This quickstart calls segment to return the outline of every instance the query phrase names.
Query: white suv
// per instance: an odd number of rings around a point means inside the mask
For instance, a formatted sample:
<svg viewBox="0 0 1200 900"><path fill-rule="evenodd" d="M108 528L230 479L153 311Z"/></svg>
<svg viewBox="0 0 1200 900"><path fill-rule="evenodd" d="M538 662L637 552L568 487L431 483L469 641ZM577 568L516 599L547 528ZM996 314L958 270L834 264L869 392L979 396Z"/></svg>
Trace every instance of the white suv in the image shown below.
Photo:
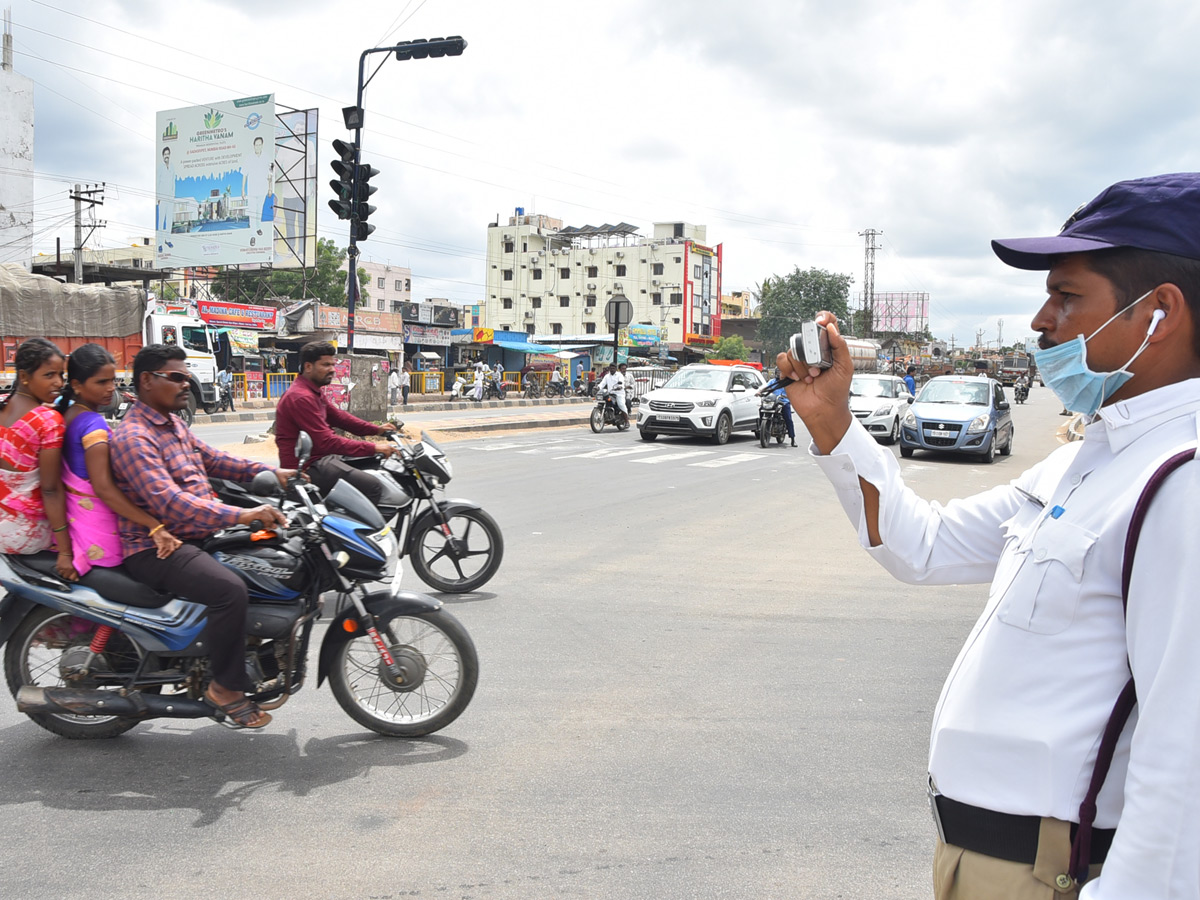
<svg viewBox="0 0 1200 900"><path fill-rule="evenodd" d="M659 435L699 435L709 437L717 444L725 444L734 430L754 431L757 427L759 402L757 391L766 385L762 376L756 369L746 366L720 366L704 364L693 364L680 369L663 387L650 391L642 397L638 407L638 429L643 440L652 441Z"/></svg>
<svg viewBox="0 0 1200 900"><path fill-rule="evenodd" d="M886 375L854 374L850 388L850 407L853 414L873 436L887 444L896 444L900 435L900 424L914 398L909 392L906 384L900 376Z"/></svg>

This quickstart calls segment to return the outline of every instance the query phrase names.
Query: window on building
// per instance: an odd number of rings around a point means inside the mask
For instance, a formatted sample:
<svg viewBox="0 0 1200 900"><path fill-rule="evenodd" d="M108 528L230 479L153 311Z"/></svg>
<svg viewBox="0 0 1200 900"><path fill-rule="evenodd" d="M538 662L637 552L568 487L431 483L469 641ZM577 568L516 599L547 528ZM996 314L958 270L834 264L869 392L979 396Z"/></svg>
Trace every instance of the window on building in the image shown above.
<svg viewBox="0 0 1200 900"><path fill-rule="evenodd" d="M584 327L585 333L590 334L596 334L596 323L592 322L588 322L584 323Z"/></svg>
<svg viewBox="0 0 1200 900"><path fill-rule="evenodd" d="M535 280L542 280L542 269L538 268L534 268L532 271L532 278Z"/></svg>
<svg viewBox="0 0 1200 900"><path fill-rule="evenodd" d="M674 257L674 261L676 264L680 264L682 262L682 258L677 256L678 257Z"/></svg>
<svg viewBox="0 0 1200 900"><path fill-rule="evenodd" d="M571 276L570 267L563 267L559 269L559 277L563 279L569 279Z"/></svg>
<svg viewBox="0 0 1200 900"><path fill-rule="evenodd" d="M560 307L570 307L570 296L559 296L559 301Z"/></svg>
<svg viewBox="0 0 1200 900"><path fill-rule="evenodd" d="M585 306L589 308L594 308L597 304L597 299L595 295L590 295L590 294L585 297Z"/></svg>
<svg viewBox="0 0 1200 900"><path fill-rule="evenodd" d="M406 278L404 282L404 289L405 291L409 291L411 289L410 284L410 279Z"/></svg>
<svg viewBox="0 0 1200 900"><path fill-rule="evenodd" d="M503 298L502 303L503 309L508 310L513 309L513 302L514 302L512 298Z"/></svg>
<svg viewBox="0 0 1200 900"><path fill-rule="evenodd" d="M592 278L598 277L598 267L594 266L589 266L587 269L587 277Z"/></svg>
<svg viewBox="0 0 1200 900"><path fill-rule="evenodd" d="M616 276L626 276L627 272L627 268L625 264L620 264L615 267L615 272Z"/></svg>
<svg viewBox="0 0 1200 900"><path fill-rule="evenodd" d="M502 331L510 331L510 327L507 325L502 325L501 328Z"/></svg>
<svg viewBox="0 0 1200 900"><path fill-rule="evenodd" d="M700 264L694 264L694 270L693 277L697 279L702 278L702 272Z"/></svg>
<svg viewBox="0 0 1200 900"><path fill-rule="evenodd" d="M563 332L563 327L561 323L551 323L551 334L561 335Z"/></svg>
<svg viewBox="0 0 1200 900"><path fill-rule="evenodd" d="M670 296L669 301L671 305L682 305L683 301L683 293L671 293Z"/></svg>
<svg viewBox="0 0 1200 900"><path fill-rule="evenodd" d="M657 275L664 275L664 263L653 263L652 268L652 274Z"/></svg>
<svg viewBox="0 0 1200 900"><path fill-rule="evenodd" d="M535 334L535 326L531 324L525 326L525 330L527 335L531 335Z"/></svg>
<svg viewBox="0 0 1200 900"><path fill-rule="evenodd" d="M672 320L674 324L680 324L680 318L673 318L673 320Z"/></svg>
<svg viewBox="0 0 1200 900"><path fill-rule="evenodd" d="M542 304L541 297L535 297L530 300L532 309L540 309Z"/></svg>
<svg viewBox="0 0 1200 900"><path fill-rule="evenodd" d="M527 241L522 243L523 249L522 253L523 252L527 252L528 250L528 245Z"/></svg>
<svg viewBox="0 0 1200 900"><path fill-rule="evenodd" d="M403 291L403 284L402 280L398 279L395 282L395 291Z"/></svg>
<svg viewBox="0 0 1200 900"><path fill-rule="evenodd" d="M662 294L658 292L650 294L652 305L662 305Z"/></svg>
<svg viewBox="0 0 1200 900"><path fill-rule="evenodd" d="M378 301L378 309L382 312L385 308L385 301L381 297Z"/></svg>
<svg viewBox="0 0 1200 900"><path fill-rule="evenodd" d="M508 269L503 271L503 280L508 281L513 281L513 269Z"/></svg>
<svg viewBox="0 0 1200 900"><path fill-rule="evenodd" d="M385 288L386 281L384 277L379 277L377 280L378 284L377 285L380 290Z"/></svg>
<svg viewBox="0 0 1200 900"><path fill-rule="evenodd" d="M504 244L504 253L513 253L515 249L514 243L510 241L506 241Z"/></svg>

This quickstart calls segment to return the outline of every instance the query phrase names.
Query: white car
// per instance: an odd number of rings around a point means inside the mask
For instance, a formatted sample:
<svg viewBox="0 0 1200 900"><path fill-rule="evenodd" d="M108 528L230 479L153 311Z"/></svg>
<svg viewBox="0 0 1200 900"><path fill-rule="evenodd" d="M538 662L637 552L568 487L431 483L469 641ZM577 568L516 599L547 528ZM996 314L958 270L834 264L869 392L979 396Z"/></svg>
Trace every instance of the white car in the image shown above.
<svg viewBox="0 0 1200 900"><path fill-rule="evenodd" d="M660 435L703 436L711 438L716 444L725 444L734 431L753 431L757 429L759 402L758 391L765 386L764 378L756 369L746 366L720 366L705 364L695 364L679 369L663 387L650 391L642 397L638 407L638 429L643 440L652 441Z"/></svg>
<svg viewBox="0 0 1200 900"><path fill-rule="evenodd" d="M853 376L850 389L850 406L853 414L873 436L887 444L895 444L900 435L900 424L914 398L909 392L907 386L901 377L888 375L874 375L860 374Z"/></svg>

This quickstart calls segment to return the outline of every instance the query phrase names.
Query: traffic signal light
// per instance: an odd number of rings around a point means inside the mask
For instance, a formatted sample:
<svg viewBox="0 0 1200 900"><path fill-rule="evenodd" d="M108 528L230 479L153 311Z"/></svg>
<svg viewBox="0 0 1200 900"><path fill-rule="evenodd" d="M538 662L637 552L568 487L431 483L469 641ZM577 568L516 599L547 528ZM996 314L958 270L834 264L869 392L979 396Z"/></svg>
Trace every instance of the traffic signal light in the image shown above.
<svg viewBox="0 0 1200 900"><path fill-rule="evenodd" d="M339 177L329 182L337 197L329 202L330 208L336 213L338 218L343 220L352 218L355 204L355 158L357 154L357 147L352 143L340 140L334 140L331 145L340 158L331 162L331 166Z"/></svg>
<svg viewBox="0 0 1200 900"><path fill-rule="evenodd" d="M379 170L367 164L360 163L357 170L353 208L354 230L356 241L363 241L375 230L375 226L368 223L369 216L376 211L376 207L368 203L369 199L379 188L368 183L372 177L379 174Z"/></svg>

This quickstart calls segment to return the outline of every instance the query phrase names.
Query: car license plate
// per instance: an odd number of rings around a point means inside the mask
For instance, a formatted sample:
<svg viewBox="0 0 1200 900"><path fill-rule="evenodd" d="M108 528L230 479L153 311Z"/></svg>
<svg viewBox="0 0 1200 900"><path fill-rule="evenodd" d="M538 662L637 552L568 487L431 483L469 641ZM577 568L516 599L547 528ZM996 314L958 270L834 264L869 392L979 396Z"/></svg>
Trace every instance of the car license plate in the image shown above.
<svg viewBox="0 0 1200 900"><path fill-rule="evenodd" d="M940 438L949 438L953 437L953 432L945 429L933 429L928 432L929 436Z"/></svg>
<svg viewBox="0 0 1200 900"><path fill-rule="evenodd" d="M668 415L660 414L656 416L658 420L666 422L676 422L680 421L680 417L677 415Z"/></svg>

